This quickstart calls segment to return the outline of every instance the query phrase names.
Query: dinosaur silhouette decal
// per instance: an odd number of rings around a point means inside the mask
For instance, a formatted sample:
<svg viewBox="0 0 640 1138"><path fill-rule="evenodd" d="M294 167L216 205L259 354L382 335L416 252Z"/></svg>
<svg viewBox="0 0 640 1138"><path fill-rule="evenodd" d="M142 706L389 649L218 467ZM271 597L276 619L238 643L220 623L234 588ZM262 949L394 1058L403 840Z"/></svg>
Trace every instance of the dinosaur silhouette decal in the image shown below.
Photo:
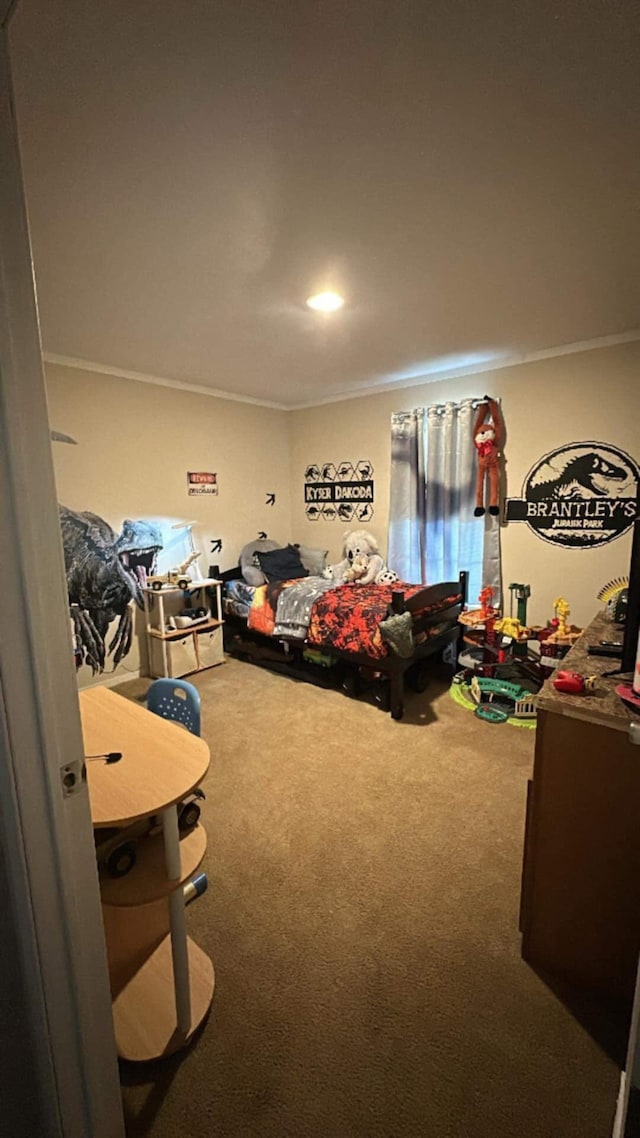
<svg viewBox="0 0 640 1138"><path fill-rule="evenodd" d="M549 453L539 460L529 472L524 481L522 497L508 499L506 515L507 521L525 521L537 535L550 542L572 548L592 548L620 537L632 525L636 515L636 497L640 468L632 457L613 445L592 441L568 444Z"/></svg>
<svg viewBox="0 0 640 1138"><path fill-rule="evenodd" d="M373 516L374 487L372 462L360 459L355 465L348 461L311 464L306 467L304 477L304 496L306 517L313 522L321 517L328 521L338 518L343 522L357 517L361 521L369 521Z"/></svg>

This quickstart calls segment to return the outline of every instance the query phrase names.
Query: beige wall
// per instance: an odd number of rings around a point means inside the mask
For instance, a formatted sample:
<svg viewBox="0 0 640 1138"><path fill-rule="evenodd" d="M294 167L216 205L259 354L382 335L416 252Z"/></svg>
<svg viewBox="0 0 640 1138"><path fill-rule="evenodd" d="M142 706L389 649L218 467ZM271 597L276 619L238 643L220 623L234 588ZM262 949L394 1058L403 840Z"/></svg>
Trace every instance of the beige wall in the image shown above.
<svg viewBox="0 0 640 1138"><path fill-rule="evenodd" d="M404 388L296 412L286 412L53 365L46 372L51 427L74 437L79 445L53 444L59 500L72 509L96 512L118 530L125 517L158 520L166 533L174 522L196 519L195 538L204 572L211 561L226 569L236 563L240 547L262 530L283 543L294 540L330 549L331 560L339 560L345 524L338 522L309 522L304 513L303 474L308 463L370 460L374 465L375 513L371 527L385 551L388 525L390 416L393 411L489 392L501 397L508 435L506 448L508 495L519 496L524 476L541 454L569 442L592 438L615 444L640 459L640 343L563 356L461 379ZM565 550L541 540L523 523L511 523L502 529L504 582L525 581L533 586L529 617L539 623L550 617L553 598L564 593L572 606L572 619L585 624L599 606L594 596L603 582L628 570L630 534L595 550ZM215 471L219 480L219 496L188 497L186 479L187 470ZM117 671L123 677L141 665L139 642ZM223 553L209 555L211 538L223 538ZM176 559L167 552L159 568L168 568ZM90 670L81 669L80 683L92 682ZM265 506L266 493L276 493L275 507Z"/></svg>
<svg viewBox="0 0 640 1138"><path fill-rule="evenodd" d="M240 547L263 530L285 544L290 538L289 414L277 410L48 364L46 371L50 426L75 438L78 446L52 443L59 501L74 510L89 510L104 518L117 532L124 518L160 520L164 532L176 522L196 519L195 544L204 553L198 565L204 573L211 562L224 569L236 563ZM186 474L188 470L217 472L219 496L188 497ZM117 670L123 677L140 666L138 643ZM223 538L223 553L210 554L211 538ZM89 668L81 668L80 683L92 682ZM159 568L168 568L175 559L164 555ZM266 494L276 493L275 506L266 506Z"/></svg>
<svg viewBox="0 0 640 1138"><path fill-rule="evenodd" d="M371 527L385 552L389 507L390 417L393 411L489 393L501 398L508 436L505 448L508 496L519 496L525 474L542 454L571 441L594 439L617 445L640 461L640 343L634 343L562 356L469 377L405 388L292 413L292 449L291 472L292 530L295 540L329 548L332 562L340 559L344 522L310 522L304 515L303 474L307 464L371 459L375 473L375 512ZM571 605L573 621L587 623L599 606L594 596L603 582L629 570L630 534L594 550L565 550L540 539L523 523L512 523L502 528L503 578L506 586L513 580L532 584L529 619L541 623L551 615L552 600L559 594L565 595Z"/></svg>

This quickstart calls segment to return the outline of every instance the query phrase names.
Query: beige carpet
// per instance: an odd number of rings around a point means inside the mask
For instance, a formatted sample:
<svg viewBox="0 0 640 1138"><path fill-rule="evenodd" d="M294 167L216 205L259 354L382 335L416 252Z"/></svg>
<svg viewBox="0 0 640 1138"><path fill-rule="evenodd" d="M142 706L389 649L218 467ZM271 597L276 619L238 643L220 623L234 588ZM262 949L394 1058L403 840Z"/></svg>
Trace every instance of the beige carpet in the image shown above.
<svg viewBox="0 0 640 1138"><path fill-rule="evenodd" d="M454 704L440 680L424 695L408 696L406 719L398 724L373 706L235 661L194 677L203 699L203 734L212 748L212 767L205 783L209 892L187 911L191 933L214 958L218 978L212 1013L196 1043L182 1056L144 1067L123 1066L124 1097L129 1135L247 1138L610 1138L619 1072L604 1043L620 1044L616 1023L588 1001L561 999L520 959L517 927L526 780L530 774L535 733L481 722ZM132 681L118 690L139 699L148 682Z"/></svg>

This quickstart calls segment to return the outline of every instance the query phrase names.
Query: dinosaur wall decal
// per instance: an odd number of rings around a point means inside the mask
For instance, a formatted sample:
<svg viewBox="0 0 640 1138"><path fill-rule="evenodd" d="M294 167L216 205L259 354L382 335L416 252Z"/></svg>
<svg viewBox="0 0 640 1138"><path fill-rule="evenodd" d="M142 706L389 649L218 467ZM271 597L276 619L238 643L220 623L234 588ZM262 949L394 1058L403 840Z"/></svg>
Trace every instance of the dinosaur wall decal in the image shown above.
<svg viewBox="0 0 640 1138"><path fill-rule="evenodd" d="M59 509L70 610L82 662L90 666L94 674L103 671L107 656L112 656L114 669L130 651L133 634L133 606L143 607L142 589L147 576L155 572L157 556L163 545L160 529L152 523L142 520L125 520L119 536L104 519L88 511L78 512L61 505ZM105 641L109 626L117 617L119 622L108 647Z"/></svg>

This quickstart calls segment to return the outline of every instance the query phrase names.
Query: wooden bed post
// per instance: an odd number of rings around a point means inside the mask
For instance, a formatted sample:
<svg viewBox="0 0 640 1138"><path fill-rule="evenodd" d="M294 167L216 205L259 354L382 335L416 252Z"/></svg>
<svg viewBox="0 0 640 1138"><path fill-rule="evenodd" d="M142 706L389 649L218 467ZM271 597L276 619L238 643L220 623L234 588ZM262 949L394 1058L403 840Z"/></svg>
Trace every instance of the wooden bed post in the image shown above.
<svg viewBox="0 0 640 1138"><path fill-rule="evenodd" d="M402 614L405 610L405 595L403 590L392 588L391 599L391 609L394 614Z"/></svg>
<svg viewBox="0 0 640 1138"><path fill-rule="evenodd" d="M402 718L403 714L404 667L403 662L395 657L389 669L389 710L392 718L398 720Z"/></svg>
<svg viewBox="0 0 640 1138"><path fill-rule="evenodd" d="M461 607L461 612L466 609L468 597L468 571L462 571L459 572L460 591L462 596ZM464 641L463 634L464 632L463 625L458 622L458 634L455 642L455 659L454 672L457 665L458 658L463 649Z"/></svg>
<svg viewBox="0 0 640 1138"><path fill-rule="evenodd" d="M459 572L460 589L462 596L462 607L465 608L468 600L468 578L469 576L468 571L464 571Z"/></svg>

